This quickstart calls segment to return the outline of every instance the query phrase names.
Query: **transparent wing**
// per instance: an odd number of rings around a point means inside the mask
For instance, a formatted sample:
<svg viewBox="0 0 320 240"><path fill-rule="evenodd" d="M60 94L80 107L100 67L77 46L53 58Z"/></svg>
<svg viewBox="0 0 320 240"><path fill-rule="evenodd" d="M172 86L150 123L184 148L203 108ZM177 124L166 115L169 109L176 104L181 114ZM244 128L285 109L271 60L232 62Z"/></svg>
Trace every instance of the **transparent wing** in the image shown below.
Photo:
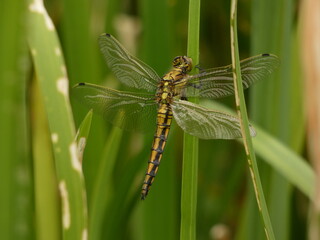
<svg viewBox="0 0 320 240"><path fill-rule="evenodd" d="M175 100L172 105L173 115L176 121L181 128L186 132L199 138L204 139L229 139L240 138L242 137L240 127L240 123L238 118L221 112L207 109L200 106L187 101L181 100ZM255 137L256 134L254 128L250 125L250 134Z"/></svg>
<svg viewBox="0 0 320 240"><path fill-rule="evenodd" d="M118 91L100 86L86 83L81 83L73 87L72 94L95 112L102 115L109 122L117 126L126 130L136 130L145 132L150 130L154 130L156 122L157 106L154 96L146 94L141 94L119 91Z"/></svg>
<svg viewBox="0 0 320 240"><path fill-rule="evenodd" d="M186 87L188 87L186 92L186 96L193 97L214 98L218 98L223 97L234 94L233 76L232 69L232 65L204 70L203 72L196 75L188 76ZM269 54L262 54L245 59L240 62L243 84L244 90L254 83L266 77L272 73L279 65L279 60L277 56Z"/></svg>
<svg viewBox="0 0 320 240"><path fill-rule="evenodd" d="M99 38L100 49L104 56L105 61L109 67L118 79L124 84L130 87L140 89L144 89L148 91L155 91L158 83L161 79L153 69L138 59L130 55L120 43L113 37L109 34L102 34Z"/></svg>

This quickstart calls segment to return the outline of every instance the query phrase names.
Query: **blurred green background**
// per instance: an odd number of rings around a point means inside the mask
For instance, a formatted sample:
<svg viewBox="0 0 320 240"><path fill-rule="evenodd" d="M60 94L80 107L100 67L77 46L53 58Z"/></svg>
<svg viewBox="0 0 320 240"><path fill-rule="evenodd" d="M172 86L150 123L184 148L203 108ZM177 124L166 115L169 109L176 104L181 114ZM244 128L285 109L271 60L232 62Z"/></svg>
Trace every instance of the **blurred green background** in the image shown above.
<svg viewBox="0 0 320 240"><path fill-rule="evenodd" d="M29 32L38 30L37 26L29 23L30 1L1 0L0 11L0 135L0 239L57 239L66 238L61 229L61 217L55 157L51 143L46 104L47 96L39 84L30 48ZM139 195L150 151L153 133L143 135L139 133L122 131L109 125L99 116L93 115L90 131L83 159L83 169L88 210L89 239L167 239L179 239L180 223L180 201L182 142L182 130L176 125L171 132L159 171L147 199L141 202ZM111 33L133 54L154 68L161 76L170 69L172 59L176 56L186 54L188 30L188 0L167 0L163 1L133 0L46 0L44 5L55 26L65 61L70 87L80 82L89 82L119 89L123 88L106 67L98 48L98 36L104 32ZM274 144L283 146L301 161L311 161L309 153L317 143L307 138L308 123L319 120L306 114L310 101L306 101L305 81L303 66L313 66L312 59L301 56L313 47L303 45L305 36L304 29L306 15L301 2L290 0L244 0L238 2L238 30L240 57L244 58L261 53L273 53L280 57L281 66L273 75L246 91L250 120L278 141ZM199 140L198 200L197 219L197 239L231 240L266 239L255 199L243 147L238 141L214 140ZM315 211L310 204L310 199L285 178L286 167L276 170L263 160L272 158L273 149L269 142L259 141L259 147L266 147L266 151L257 151L259 168L276 239L314 239L307 234L312 227L320 225L309 216ZM200 50L200 67L205 68L223 66L231 63L230 48L230 2L221 0L202 0L201 5ZM70 97L76 130L89 111L72 98L72 92ZM234 110L234 97L229 97L218 101ZM45 40L46 33L39 30L39 38ZM43 59L43 64L50 66L50 59ZM292 159L280 159L290 164ZM307 182L307 186L314 186L314 182Z"/></svg>

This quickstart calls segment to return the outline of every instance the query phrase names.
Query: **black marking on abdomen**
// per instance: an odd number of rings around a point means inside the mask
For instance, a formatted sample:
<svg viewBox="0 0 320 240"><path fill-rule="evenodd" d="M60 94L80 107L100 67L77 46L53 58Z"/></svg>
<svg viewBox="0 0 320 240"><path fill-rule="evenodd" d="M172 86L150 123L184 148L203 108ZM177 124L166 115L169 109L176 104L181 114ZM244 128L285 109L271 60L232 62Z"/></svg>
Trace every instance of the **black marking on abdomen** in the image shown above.
<svg viewBox="0 0 320 240"><path fill-rule="evenodd" d="M167 141L167 137L164 135L159 135L161 136L154 135L154 138L158 138L163 141L166 142Z"/></svg>
<svg viewBox="0 0 320 240"><path fill-rule="evenodd" d="M146 175L148 175L154 178L156 175L155 170L157 169L155 168L153 169L151 169L153 170L149 172L151 173L146 173Z"/></svg>
<svg viewBox="0 0 320 240"><path fill-rule="evenodd" d="M163 129L170 129L171 124L161 123L159 123L161 124L157 123L157 126L164 127Z"/></svg>
<svg viewBox="0 0 320 240"><path fill-rule="evenodd" d="M159 147L157 149L151 148L151 150L156 151L158 153L162 154L163 152L163 150L162 145L161 147L159 142Z"/></svg>
<svg viewBox="0 0 320 240"><path fill-rule="evenodd" d="M151 150L157 152L156 156L154 160L155 161L159 162L160 164L160 160L159 160L163 153L164 149L164 145L165 141L161 140L161 137L159 143L157 150L156 148L155 150L152 146ZM163 128L160 136L161 136L165 137L165 133L167 128ZM169 127L168 129L170 129Z"/></svg>
<svg viewBox="0 0 320 240"><path fill-rule="evenodd" d="M156 166L159 166L160 164L160 162L155 160L156 161L148 161L148 163L150 163Z"/></svg>
<svg viewBox="0 0 320 240"><path fill-rule="evenodd" d="M162 123L157 122L157 127L156 132L152 146L150 159L148 162L148 166L144 182L143 183L141 194L141 198L143 201L146 197L148 193L156 175L164 149L167 140L167 136L169 132L171 123L169 123L172 118L172 113L170 108L166 113L158 112L158 116L160 115L164 116L163 121L160 122ZM158 130L161 129L159 136L157 134ZM155 143L159 143L158 144L155 149ZM153 154L156 153L155 155Z"/></svg>

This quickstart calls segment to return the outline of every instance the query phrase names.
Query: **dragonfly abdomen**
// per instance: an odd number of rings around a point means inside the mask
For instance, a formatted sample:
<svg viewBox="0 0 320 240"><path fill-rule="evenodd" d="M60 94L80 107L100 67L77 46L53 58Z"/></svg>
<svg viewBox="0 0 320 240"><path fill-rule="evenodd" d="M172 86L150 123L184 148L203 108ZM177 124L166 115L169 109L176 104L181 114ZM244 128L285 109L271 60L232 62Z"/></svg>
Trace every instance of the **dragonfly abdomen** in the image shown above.
<svg viewBox="0 0 320 240"><path fill-rule="evenodd" d="M150 158L148 162L148 166L143 184L141 194L141 199L144 200L148 193L156 175L159 167L162 156L166 143L172 120L172 112L171 108L169 104L161 104L161 105L158 111L157 118L157 127L153 142L151 149L151 153Z"/></svg>

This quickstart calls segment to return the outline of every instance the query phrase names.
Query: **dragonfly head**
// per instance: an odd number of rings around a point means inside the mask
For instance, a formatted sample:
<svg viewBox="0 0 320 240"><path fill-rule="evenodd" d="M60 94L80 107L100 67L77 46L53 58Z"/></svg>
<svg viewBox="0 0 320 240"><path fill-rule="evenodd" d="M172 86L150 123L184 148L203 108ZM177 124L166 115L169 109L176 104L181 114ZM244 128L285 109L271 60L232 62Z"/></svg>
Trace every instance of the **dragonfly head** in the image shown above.
<svg viewBox="0 0 320 240"><path fill-rule="evenodd" d="M188 57L184 56L177 56L179 57L175 57L172 64L173 64L173 67L176 68L180 69L185 73L186 73L190 71L191 71L192 67L192 59Z"/></svg>

